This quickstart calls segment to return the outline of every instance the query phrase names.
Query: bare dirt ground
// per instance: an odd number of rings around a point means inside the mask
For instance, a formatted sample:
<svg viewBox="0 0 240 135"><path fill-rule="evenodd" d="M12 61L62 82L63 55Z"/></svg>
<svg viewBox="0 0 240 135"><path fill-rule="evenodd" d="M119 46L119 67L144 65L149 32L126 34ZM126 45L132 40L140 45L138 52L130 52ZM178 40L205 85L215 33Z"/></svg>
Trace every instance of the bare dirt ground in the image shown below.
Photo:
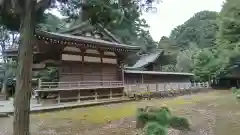
<svg viewBox="0 0 240 135"><path fill-rule="evenodd" d="M101 106L60 111L58 112L35 114L31 116L31 135L135 135L139 132L135 128L135 112L138 107L143 107L147 105L160 106L163 104L172 110L173 114L183 116L188 118L191 124L192 131L187 133L182 133L175 130L170 130L168 135L240 135L240 105L228 91L216 91L215 92L201 93L190 96L189 95L173 98L159 99L148 101L131 102ZM12 127L12 117L8 118L0 118L0 135L11 135Z"/></svg>

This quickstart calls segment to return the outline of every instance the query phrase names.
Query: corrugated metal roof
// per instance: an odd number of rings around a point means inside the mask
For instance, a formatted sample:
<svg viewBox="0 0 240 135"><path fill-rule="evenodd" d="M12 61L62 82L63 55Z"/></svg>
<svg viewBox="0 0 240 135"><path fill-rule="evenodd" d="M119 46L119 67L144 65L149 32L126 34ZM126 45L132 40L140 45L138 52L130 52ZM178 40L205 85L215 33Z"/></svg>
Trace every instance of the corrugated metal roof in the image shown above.
<svg viewBox="0 0 240 135"><path fill-rule="evenodd" d="M163 75L180 75L189 76L193 76L195 75L191 73L177 72L167 72L153 71L147 71L133 70L124 70L125 73L138 74L148 74Z"/></svg>
<svg viewBox="0 0 240 135"><path fill-rule="evenodd" d="M163 50L159 50L159 51L152 53L151 54L142 56L132 67L127 67L132 69L135 68L139 68L147 66L149 63L153 62L158 59L158 58L163 52Z"/></svg>

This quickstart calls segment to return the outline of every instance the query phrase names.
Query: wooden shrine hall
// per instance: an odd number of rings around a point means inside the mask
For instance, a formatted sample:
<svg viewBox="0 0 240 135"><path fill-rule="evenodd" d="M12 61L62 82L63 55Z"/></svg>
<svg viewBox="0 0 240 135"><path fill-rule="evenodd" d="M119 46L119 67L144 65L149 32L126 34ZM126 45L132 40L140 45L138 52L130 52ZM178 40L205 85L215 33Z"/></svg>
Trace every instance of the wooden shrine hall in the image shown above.
<svg viewBox="0 0 240 135"><path fill-rule="evenodd" d="M33 63L33 69L42 69L49 65L57 67L58 71L58 82L48 82L40 81L38 87L35 91L40 94L40 96L49 102L77 101L88 100L95 100L105 98L123 97L124 91L124 63L123 63L127 56L127 52L141 49L135 46L131 46L123 44L107 30L100 25L93 26L86 22L80 25L72 27L67 30L60 33L55 33L43 31L36 31L33 47L34 48ZM17 48L9 48L2 54L9 58L17 58Z"/></svg>

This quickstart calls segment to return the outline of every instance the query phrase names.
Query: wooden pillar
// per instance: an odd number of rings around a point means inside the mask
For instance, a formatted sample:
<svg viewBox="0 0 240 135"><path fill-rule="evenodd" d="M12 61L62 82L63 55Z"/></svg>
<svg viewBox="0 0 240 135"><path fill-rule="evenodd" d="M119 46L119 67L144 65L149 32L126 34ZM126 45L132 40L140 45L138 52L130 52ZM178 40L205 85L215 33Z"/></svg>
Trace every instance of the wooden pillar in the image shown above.
<svg viewBox="0 0 240 135"><path fill-rule="evenodd" d="M95 88L95 100L98 100L97 88L96 90Z"/></svg>
<svg viewBox="0 0 240 135"><path fill-rule="evenodd" d="M40 90L41 89L41 85L42 81L39 77L38 82L38 89Z"/></svg>
<svg viewBox="0 0 240 135"><path fill-rule="evenodd" d="M57 100L58 104L60 104L60 92L59 90Z"/></svg>
<svg viewBox="0 0 240 135"><path fill-rule="evenodd" d="M104 69L103 64L103 60L104 52L103 51L99 51L100 53L101 62L100 66L101 70L100 68L101 72L100 70L101 74L100 72L101 78L100 76L101 80L101 84L103 87L103 67Z"/></svg>
<svg viewBox="0 0 240 135"><path fill-rule="evenodd" d="M124 64L121 60L120 63L121 74L122 78L121 76L123 84L124 85L125 84L125 80L124 71Z"/></svg>
<svg viewBox="0 0 240 135"><path fill-rule="evenodd" d="M122 94L122 98L124 98L124 90L123 88Z"/></svg>
<svg viewBox="0 0 240 135"><path fill-rule="evenodd" d="M81 73L81 81L84 81L84 54L85 50L81 50L81 57L82 55L81 59L82 57L81 70L82 70Z"/></svg>
<svg viewBox="0 0 240 135"><path fill-rule="evenodd" d="M149 84L147 84L147 92L151 91L150 90Z"/></svg>
<svg viewBox="0 0 240 135"><path fill-rule="evenodd" d="M41 96L40 93L41 92L36 92L37 96L37 102L39 105L41 101L41 97L39 96ZM41 84L42 82L40 78L38 80L38 89L41 90Z"/></svg>
<svg viewBox="0 0 240 135"><path fill-rule="evenodd" d="M144 81L143 74L141 74L141 81L143 85L144 83Z"/></svg>
<svg viewBox="0 0 240 135"><path fill-rule="evenodd" d="M81 98L80 89L78 92L78 102L81 102Z"/></svg>
<svg viewBox="0 0 240 135"><path fill-rule="evenodd" d="M110 87L110 94L109 98L112 99L112 89Z"/></svg>

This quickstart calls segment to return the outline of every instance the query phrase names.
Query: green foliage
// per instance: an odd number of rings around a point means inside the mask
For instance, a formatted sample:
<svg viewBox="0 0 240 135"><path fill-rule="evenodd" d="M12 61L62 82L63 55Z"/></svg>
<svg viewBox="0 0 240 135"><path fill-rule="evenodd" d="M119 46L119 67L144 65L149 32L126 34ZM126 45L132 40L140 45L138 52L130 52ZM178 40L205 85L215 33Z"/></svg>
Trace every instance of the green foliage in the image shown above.
<svg viewBox="0 0 240 135"><path fill-rule="evenodd" d="M60 8L59 8L62 14L67 16L70 21L75 20L80 17L83 20L90 20L93 25L99 23L109 30L120 39L123 43L131 45L137 45L142 47L144 51L147 51L156 48L156 44L152 38L147 28L149 27L146 22L146 20L140 18L141 12L139 3L134 0L125 1L121 1L101 0L88 0L83 3L77 0L70 0ZM79 12L80 8L78 7L83 7L83 12ZM142 1L145 2L147 1ZM143 4L145 3L140 3Z"/></svg>
<svg viewBox="0 0 240 135"><path fill-rule="evenodd" d="M46 70L36 72L36 75L35 76L39 78L41 78L42 81L51 82L57 82L58 80L58 72L57 68L53 67L49 67L45 69Z"/></svg>
<svg viewBox="0 0 240 135"><path fill-rule="evenodd" d="M189 130L190 129L190 125L187 119L185 118L174 116L170 119L170 127L171 127L178 130Z"/></svg>
<svg viewBox="0 0 240 135"><path fill-rule="evenodd" d="M164 108L162 109L157 112L156 113L156 117L155 115L156 118L156 122L157 120L158 124L164 127L168 127L170 118L171 116L170 112Z"/></svg>
<svg viewBox="0 0 240 135"><path fill-rule="evenodd" d="M142 108L138 109L137 114L137 123L139 128L141 128L145 127L146 131L146 135L166 135L167 133L167 129L170 127L174 128L178 130L188 130L190 129L190 125L187 120L187 119L179 117L173 116L171 114L170 110L166 107L157 108L151 107L145 107L147 108Z"/></svg>
<svg viewBox="0 0 240 135"><path fill-rule="evenodd" d="M0 11L0 23L5 26L10 30L15 31L19 31L20 26L21 22L21 17L22 13L21 13L23 9L22 8L24 4L25 1L14 0L2 0ZM51 1L47 3L35 10L35 15L33 16L36 23L41 22L41 19L42 21L44 16L43 16L45 9L49 7L51 3ZM52 0L53 3L54 0Z"/></svg>
<svg viewBox="0 0 240 135"><path fill-rule="evenodd" d="M231 76L232 74L232 70L236 68L239 64L240 50L240 40L239 36L240 28L240 7L240 2L237 0L227 0L224 4L222 9L219 14L215 12L209 11L202 11L196 14L191 18L183 24L174 29L171 33L169 38L173 44L180 46L179 52L176 59L175 71L188 72L192 72L196 75L195 79L203 81L209 80L210 77ZM194 50L191 46L193 44L196 46Z"/></svg>
<svg viewBox="0 0 240 135"><path fill-rule="evenodd" d="M162 71L167 72L176 72L177 71L176 67L177 66L173 64L170 64L162 66Z"/></svg>
<svg viewBox="0 0 240 135"><path fill-rule="evenodd" d="M204 80L204 81L208 80L210 76L216 76L225 71L223 67L225 66L228 60L222 61L222 58L227 59L225 56L219 55L218 51L216 51L216 34L219 28L217 24L218 13L210 11L202 11L197 13L183 24L173 29L171 33L169 38L163 37L159 45L166 50L172 55L175 54L175 63L168 65L164 67L164 71L192 72L196 75L195 79L200 80Z"/></svg>
<svg viewBox="0 0 240 135"><path fill-rule="evenodd" d="M189 46L189 44L193 43L197 44L199 48L209 47L213 46L215 43L216 38L215 38L218 27L216 19L218 17L218 13L217 12L209 11L202 11L197 13L183 24L177 27L172 31L169 38L182 48L188 48Z"/></svg>
<svg viewBox="0 0 240 135"><path fill-rule="evenodd" d="M66 23L67 23L65 19L61 19L54 15L50 13L46 13L48 14L44 14L44 19L41 23L37 24L36 28L42 30L46 31L55 32L59 31L61 29L66 29Z"/></svg>
<svg viewBox="0 0 240 135"><path fill-rule="evenodd" d="M231 90L233 94L237 92L238 89L236 87L232 87Z"/></svg>
<svg viewBox="0 0 240 135"><path fill-rule="evenodd" d="M175 44L167 37L163 36L160 40L158 44L158 48L161 49L163 49L165 54L169 56L167 56L168 65L174 65L176 64L176 58L180 50L179 46ZM168 67L163 67L167 69L162 70L164 71L168 71L175 70L175 66L173 69L171 66Z"/></svg>
<svg viewBox="0 0 240 135"><path fill-rule="evenodd" d="M240 10L239 5L240 7L240 2L236 0L227 0L224 4L222 9L220 13L219 24L219 30L217 34L217 40L218 46L217 53L222 55L224 56L220 59L225 61L221 68L226 70L231 69L232 66L237 65L238 60L240 55L239 56L240 51L239 50L240 40L239 36L240 28L240 13L239 15Z"/></svg>
<svg viewBox="0 0 240 135"><path fill-rule="evenodd" d="M167 135L167 129L164 127L160 125L156 122L149 122L148 124L147 122L146 129L146 135Z"/></svg>
<svg viewBox="0 0 240 135"><path fill-rule="evenodd" d="M176 66L177 71L182 72L193 72L194 66L194 57L199 50L199 49L196 44L192 44L194 43L190 44L188 49L184 50L178 54L177 58L175 59L177 59Z"/></svg>
<svg viewBox="0 0 240 135"><path fill-rule="evenodd" d="M227 0L224 4L222 9L220 13L219 29L218 36L218 41L222 43L229 43L232 45L235 45L231 43L237 43L240 41L239 37L240 27L240 13L239 15L240 10L239 5L240 7L240 2L237 0ZM228 48L231 46L224 46ZM223 45L225 44L221 44Z"/></svg>
<svg viewBox="0 0 240 135"><path fill-rule="evenodd" d="M231 90L236 99L240 100L240 89L238 89L234 87L235 88L231 88Z"/></svg>

